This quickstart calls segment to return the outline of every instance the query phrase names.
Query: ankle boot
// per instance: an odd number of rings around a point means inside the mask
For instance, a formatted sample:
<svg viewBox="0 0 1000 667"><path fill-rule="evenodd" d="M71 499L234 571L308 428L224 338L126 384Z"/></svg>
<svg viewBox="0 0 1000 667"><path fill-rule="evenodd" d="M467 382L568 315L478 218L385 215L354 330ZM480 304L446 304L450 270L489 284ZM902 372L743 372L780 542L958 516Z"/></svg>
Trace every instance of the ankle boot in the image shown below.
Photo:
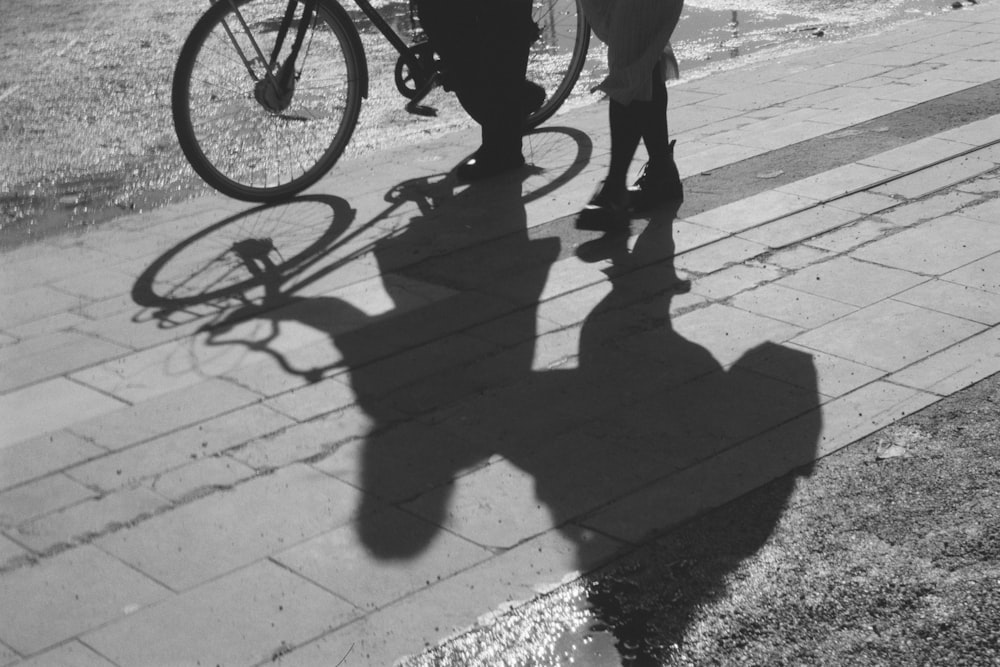
<svg viewBox="0 0 1000 667"><path fill-rule="evenodd" d="M658 160L651 160L644 165L634 186L629 189L630 195L630 208L636 212L644 212L666 203L673 202L680 203L684 199L682 182L673 157L676 141L671 141L666 156Z"/></svg>

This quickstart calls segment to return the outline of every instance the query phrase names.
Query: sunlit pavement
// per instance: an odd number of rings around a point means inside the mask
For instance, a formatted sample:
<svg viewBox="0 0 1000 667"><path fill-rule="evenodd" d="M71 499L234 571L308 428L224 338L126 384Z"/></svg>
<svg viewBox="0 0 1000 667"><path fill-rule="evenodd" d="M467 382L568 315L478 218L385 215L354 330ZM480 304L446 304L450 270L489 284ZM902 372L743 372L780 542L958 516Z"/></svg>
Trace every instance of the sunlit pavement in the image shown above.
<svg viewBox="0 0 1000 667"><path fill-rule="evenodd" d="M607 166L606 107L598 105L568 112L525 141L532 170L465 189L443 176L476 145L473 133L340 165L304 198L267 209L210 196L10 251L3 256L0 332L0 664L246 664L387 665L601 563L675 525L844 446L1000 370L1000 112L994 87L1000 76L1000 7L982 3L869 37L672 86L670 117L688 197L675 219L670 210L632 221L631 236L577 231L573 222ZM273 240L285 269L236 294L230 244L249 238ZM967 115L942 112L954 100L967 100Z"/></svg>

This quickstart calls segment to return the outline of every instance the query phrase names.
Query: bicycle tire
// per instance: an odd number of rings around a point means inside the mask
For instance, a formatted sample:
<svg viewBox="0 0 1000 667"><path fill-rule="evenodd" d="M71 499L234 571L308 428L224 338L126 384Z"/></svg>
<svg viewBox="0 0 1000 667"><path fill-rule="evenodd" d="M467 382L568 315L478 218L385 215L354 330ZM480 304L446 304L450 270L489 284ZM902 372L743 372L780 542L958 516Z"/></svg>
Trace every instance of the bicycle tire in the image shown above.
<svg viewBox="0 0 1000 667"><path fill-rule="evenodd" d="M297 64L301 67L292 98L286 108L269 110L255 93L255 84L248 67L261 79L265 68L258 52L269 58L288 0L229 0L216 2L197 22L182 47L175 69L172 90L172 111L177 138L186 158L200 177L217 190L237 200L267 202L286 199L310 186L331 169L350 140L358 120L362 98L366 95L367 63L356 28L339 4L318 0L316 16L299 53ZM295 30L303 5L297 1L296 18L285 39L279 63L283 61L295 37ZM249 63L236 51L234 39L248 56ZM247 36L249 31L256 40L259 52ZM237 6L247 30L234 11Z"/></svg>
<svg viewBox="0 0 1000 667"><path fill-rule="evenodd" d="M527 78L543 86L549 93L540 108L528 116L524 130L531 130L551 118L570 95L585 65L590 41L590 30L578 0L535 0L533 4L533 17L540 30L540 37L532 46L528 61Z"/></svg>

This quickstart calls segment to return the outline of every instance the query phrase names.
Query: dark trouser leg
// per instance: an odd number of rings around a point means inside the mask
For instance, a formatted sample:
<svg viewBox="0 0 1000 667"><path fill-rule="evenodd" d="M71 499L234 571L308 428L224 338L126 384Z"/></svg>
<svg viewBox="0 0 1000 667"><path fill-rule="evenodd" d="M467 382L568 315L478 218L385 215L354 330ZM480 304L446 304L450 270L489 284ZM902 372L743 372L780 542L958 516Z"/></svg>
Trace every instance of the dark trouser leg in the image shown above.
<svg viewBox="0 0 1000 667"><path fill-rule="evenodd" d="M669 162L672 158L667 119L667 109L668 103L667 90L662 72L662 64L658 62L652 73L652 98L642 111L642 138L651 163Z"/></svg>
<svg viewBox="0 0 1000 667"><path fill-rule="evenodd" d="M627 106L610 99L609 106L609 124L611 140L611 155L609 169L602 191L612 197L625 193L627 175L641 136L641 105L648 104L634 101Z"/></svg>

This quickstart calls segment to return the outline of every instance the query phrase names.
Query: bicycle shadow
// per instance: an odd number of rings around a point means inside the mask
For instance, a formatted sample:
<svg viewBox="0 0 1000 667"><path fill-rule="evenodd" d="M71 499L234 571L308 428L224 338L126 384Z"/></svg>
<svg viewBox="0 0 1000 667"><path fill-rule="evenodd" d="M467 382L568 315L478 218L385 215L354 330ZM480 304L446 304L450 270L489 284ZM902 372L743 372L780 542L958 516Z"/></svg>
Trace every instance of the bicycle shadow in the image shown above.
<svg viewBox="0 0 1000 667"><path fill-rule="evenodd" d="M620 547L749 491L746 478L771 478L814 459L820 426L815 368L809 355L770 342L747 351L735 363L723 365L708 350L673 327L672 300L687 287L674 273L673 210L658 211L635 238L612 233L580 248L582 256L610 260L605 288L579 326L553 331L577 336L577 350L563 366L538 368L540 305L554 263L570 254L559 237L529 226L520 178L499 178L456 193L440 183L407 183L438 203L421 209L398 232L380 236L369 248L393 309L376 316L335 295L304 296L277 279L269 287L271 299L228 310L208 331L218 345L232 345L231 327L248 320L301 324L326 336L339 355L329 365L298 369L266 341L247 341L280 362L285 370L317 383L336 367L370 423L347 467L335 473L363 490L356 535L373 558L408 563L450 531L498 552L514 548L553 525L573 548L575 569L588 573L606 561L610 535ZM705 551L718 557L685 586L686 596L670 608L676 631L665 645L678 644L697 609L724 591L726 578L770 537L794 486L789 476L759 503L740 529L706 537ZM662 657L662 633L649 623L655 617L633 588L604 585L624 578L611 574L590 588L592 613L610 628L622 652L651 665ZM780 444L778 464L764 448L757 459L727 455L768 428L781 423L797 424ZM487 480L504 465L531 479L535 498L517 498ZM404 508L411 520L387 530L385 509ZM682 486L671 496L672 482L695 474L698 484ZM493 510L508 522L479 530Z"/></svg>

